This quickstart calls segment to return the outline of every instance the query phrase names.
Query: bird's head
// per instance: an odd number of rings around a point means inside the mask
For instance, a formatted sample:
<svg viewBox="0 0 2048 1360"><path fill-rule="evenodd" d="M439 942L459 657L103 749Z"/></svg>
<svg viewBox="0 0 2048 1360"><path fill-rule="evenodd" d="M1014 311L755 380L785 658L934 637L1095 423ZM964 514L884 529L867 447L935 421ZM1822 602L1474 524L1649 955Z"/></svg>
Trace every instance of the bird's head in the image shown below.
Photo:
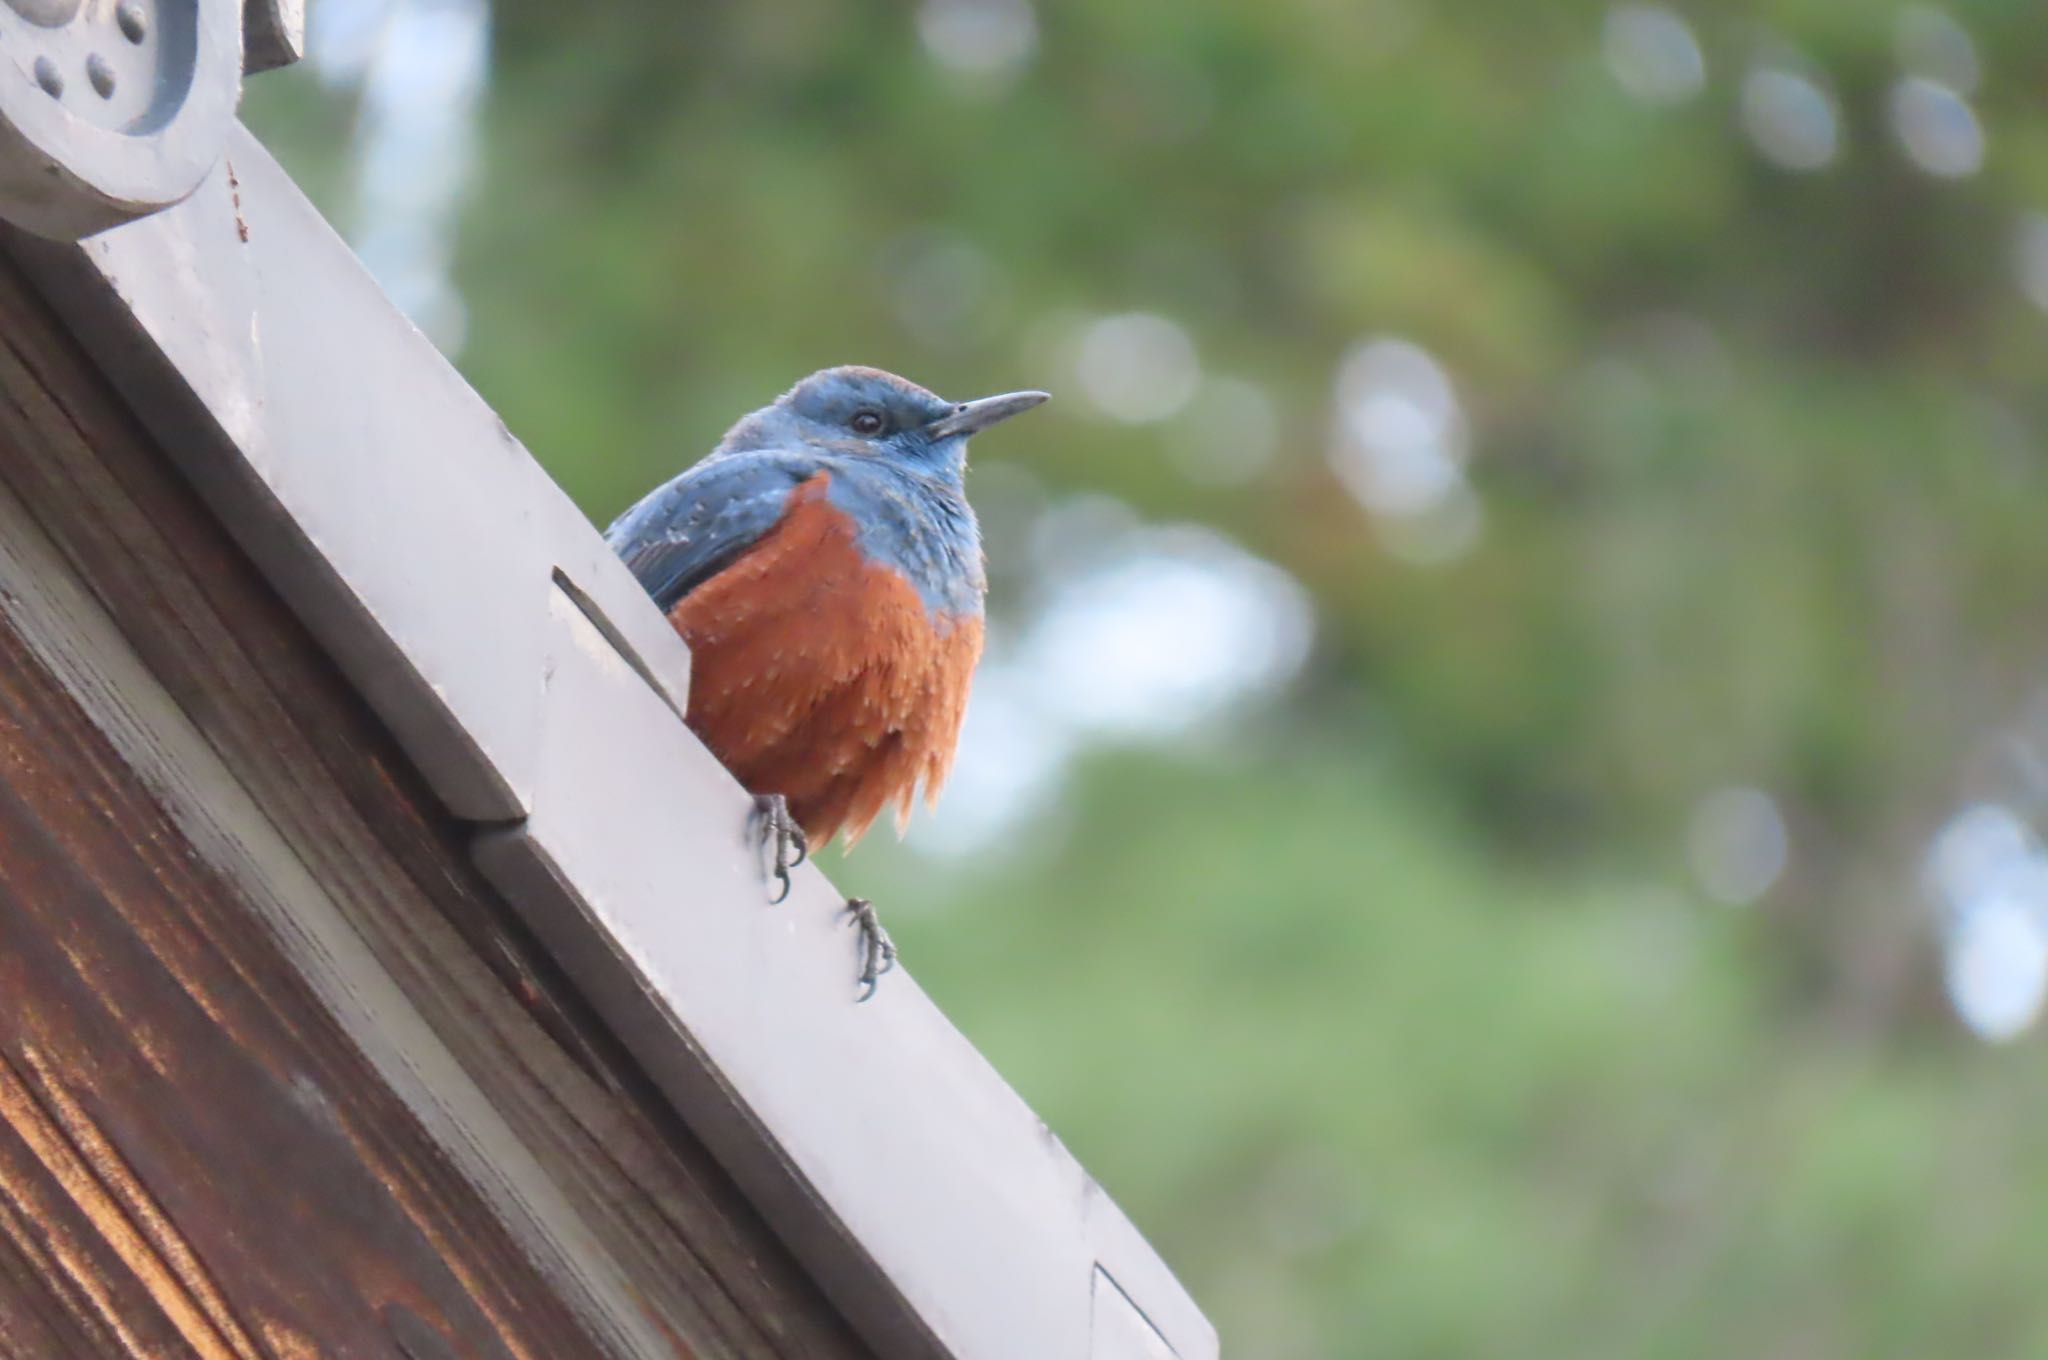
<svg viewBox="0 0 2048 1360"><path fill-rule="evenodd" d="M930 475L957 477L965 468L967 439L974 433L1049 399L1043 391L1020 391L964 402L951 402L897 375L869 367L843 366L819 371L802 380L771 405L741 421L727 436L723 448L785 447L798 444L884 460Z"/></svg>

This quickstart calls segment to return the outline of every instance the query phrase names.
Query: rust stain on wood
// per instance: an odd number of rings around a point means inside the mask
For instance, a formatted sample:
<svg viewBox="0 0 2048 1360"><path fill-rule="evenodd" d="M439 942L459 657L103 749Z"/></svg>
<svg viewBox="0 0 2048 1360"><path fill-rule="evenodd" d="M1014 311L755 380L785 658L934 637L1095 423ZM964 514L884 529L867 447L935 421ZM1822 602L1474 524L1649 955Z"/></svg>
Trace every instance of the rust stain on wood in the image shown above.
<svg viewBox="0 0 2048 1360"><path fill-rule="evenodd" d="M311 1339L275 1321L266 1321L261 1328L269 1353L277 1360L322 1360L321 1352Z"/></svg>
<svg viewBox="0 0 2048 1360"><path fill-rule="evenodd" d="M0 1140L0 1193L0 1235L12 1252L0 1253L0 1280L4 1280L6 1307L0 1309L0 1333L10 1340L9 1354L25 1356L94 1356L114 1354L118 1341L84 1292L78 1289L46 1245L50 1222L35 1215L32 1195L27 1201L17 1197L5 1172L16 1146L12 1140Z"/></svg>
<svg viewBox="0 0 2048 1360"><path fill-rule="evenodd" d="M86 1110L66 1091L38 1050L25 1045L21 1055L34 1077L37 1097L94 1174L96 1180L116 1201L129 1222L139 1231L189 1299L203 1314L213 1334L236 1360L263 1360L262 1355L231 1310L222 1291L207 1272L192 1247ZM210 1357L215 1353L195 1341L195 1348ZM0 1086L10 1078L8 1072L0 1067Z"/></svg>
<svg viewBox="0 0 2048 1360"><path fill-rule="evenodd" d="M184 1340L202 1360L254 1360L254 1353L238 1326L224 1336L189 1292L179 1270L157 1250L90 1162L12 1064L0 1056L0 1114L97 1233L147 1291ZM118 1311L105 1295L94 1272L84 1267L73 1251L58 1248L67 1271L100 1308L110 1327L132 1348L139 1348L139 1340L127 1334ZM116 1178L129 1180L131 1193L140 1192L98 1131L74 1104L68 1109L73 1127L87 1134ZM193 1266L190 1248L171 1233L180 1254ZM24 1047L21 1054L32 1068L38 1065L33 1048ZM21 1185L9 1182L8 1191L20 1198Z"/></svg>

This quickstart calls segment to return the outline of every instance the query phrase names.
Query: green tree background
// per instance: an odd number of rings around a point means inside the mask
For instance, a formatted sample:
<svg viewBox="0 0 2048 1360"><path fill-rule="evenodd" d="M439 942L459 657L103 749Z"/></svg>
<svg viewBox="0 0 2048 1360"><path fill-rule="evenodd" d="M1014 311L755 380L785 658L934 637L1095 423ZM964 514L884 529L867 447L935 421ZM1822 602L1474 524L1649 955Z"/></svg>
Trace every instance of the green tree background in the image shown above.
<svg viewBox="0 0 2048 1360"><path fill-rule="evenodd" d="M1690 8L1402 0L984 0L996 45L946 56L945 5L497 1L476 179L465 194L453 271L467 309L461 368L598 523L708 448L729 421L824 363L874 362L956 395L1043 385L1059 400L980 442L970 491L987 488L997 618L1023 630L1048 572L1037 508L1107 495L1149 524L1205 524L1298 581L1313 605L1314 647L1285 685L1169 736L1086 741L1051 804L968 856L870 841L830 872L881 903L914 974L1127 1208L1218 1322L1232 1356L1996 1357L2048 1353L2048 1095L2037 1040L1982 1044L1943 994L1956 920L1928 883L1928 847L1960 807L1995 804L2022 826L2044 805L2035 707L2044 670L2048 383L2048 14L2019 0L1926 7L1782 0ZM1370 510L1341 473L1347 357L1378 336L1417 345L1451 377L1476 529ZM1143 422L1112 419L1076 377L1075 335L1124 312L1166 318L1235 398ZM358 92L301 70L255 81L245 115L345 227ZM1756 789L1726 841L1787 845L1761 891L1717 888L1712 794ZM1992 959L2026 970L2026 933Z"/></svg>

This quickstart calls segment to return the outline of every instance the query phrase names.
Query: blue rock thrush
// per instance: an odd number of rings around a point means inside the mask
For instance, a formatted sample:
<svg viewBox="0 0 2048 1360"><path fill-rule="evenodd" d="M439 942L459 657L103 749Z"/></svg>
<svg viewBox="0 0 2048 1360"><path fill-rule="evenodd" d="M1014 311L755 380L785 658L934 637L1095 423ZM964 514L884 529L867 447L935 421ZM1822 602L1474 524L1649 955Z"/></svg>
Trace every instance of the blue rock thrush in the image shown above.
<svg viewBox="0 0 2048 1360"><path fill-rule="evenodd" d="M625 511L606 533L607 540L666 614L693 654L687 723L755 798L782 899L807 850L840 834L849 845L891 806L901 828L921 789L933 802L950 767L983 637L984 566L979 527L963 488L968 436L1047 399L1042 392L1018 392L956 404L891 373L861 366L821 370L732 427L712 453ZM869 902L851 898L847 909L862 933L862 1000L896 956Z"/></svg>

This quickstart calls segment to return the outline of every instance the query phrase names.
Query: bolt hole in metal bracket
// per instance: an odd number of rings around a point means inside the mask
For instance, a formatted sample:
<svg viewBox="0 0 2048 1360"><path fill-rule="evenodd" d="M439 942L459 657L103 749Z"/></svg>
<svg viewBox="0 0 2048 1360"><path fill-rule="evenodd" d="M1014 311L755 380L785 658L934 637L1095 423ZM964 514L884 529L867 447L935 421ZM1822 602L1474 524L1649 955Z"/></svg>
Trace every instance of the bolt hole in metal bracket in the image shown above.
<svg viewBox="0 0 2048 1360"><path fill-rule="evenodd" d="M71 241L179 202L193 191L219 158L233 120L243 69L245 26L251 35L250 51L264 64L279 65L297 55L303 28L302 0L252 0L246 15L237 0L0 0L0 194L9 220L42 236Z"/></svg>
<svg viewBox="0 0 2048 1360"><path fill-rule="evenodd" d="M769 907L746 795L684 726L688 652L584 517L422 335L403 318L267 152L227 115L231 90L203 116L225 118L218 164L181 189L171 176L138 191L64 167L0 180L0 219L60 239L167 198L184 201L72 245L0 233L159 442L398 738L452 814L475 825L474 858L877 1353L897 1358L1207 1360L1218 1352L1214 1330L1126 1218L908 976L894 976L869 1005L855 1005L853 944L829 882L806 865L788 902ZM107 0L0 0L0 118L12 175L51 129L47 106L16 122L23 89L68 104L90 51L66 49L62 101L37 86L21 34L121 18ZM186 23L194 54L236 50L240 35L205 0L138 0L145 36ZM92 160L108 138L152 136L75 117Z"/></svg>

